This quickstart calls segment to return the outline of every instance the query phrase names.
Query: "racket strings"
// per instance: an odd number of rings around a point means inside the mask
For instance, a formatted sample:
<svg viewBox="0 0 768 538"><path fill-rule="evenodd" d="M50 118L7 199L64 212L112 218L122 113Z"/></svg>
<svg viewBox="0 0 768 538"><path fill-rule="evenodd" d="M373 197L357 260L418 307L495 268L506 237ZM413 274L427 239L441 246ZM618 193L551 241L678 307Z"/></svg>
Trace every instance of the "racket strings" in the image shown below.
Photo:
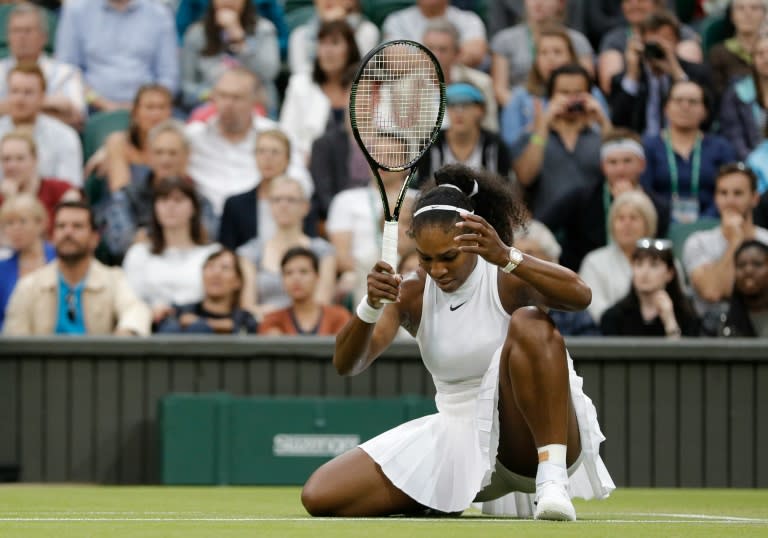
<svg viewBox="0 0 768 538"><path fill-rule="evenodd" d="M430 143L439 119L441 103L441 86L437 70L433 62L425 52L416 46L400 43L396 43L381 50L369 60L362 70L357 86L353 113L356 119L356 125L362 141L371 156L383 169L403 169L414 163Z"/></svg>

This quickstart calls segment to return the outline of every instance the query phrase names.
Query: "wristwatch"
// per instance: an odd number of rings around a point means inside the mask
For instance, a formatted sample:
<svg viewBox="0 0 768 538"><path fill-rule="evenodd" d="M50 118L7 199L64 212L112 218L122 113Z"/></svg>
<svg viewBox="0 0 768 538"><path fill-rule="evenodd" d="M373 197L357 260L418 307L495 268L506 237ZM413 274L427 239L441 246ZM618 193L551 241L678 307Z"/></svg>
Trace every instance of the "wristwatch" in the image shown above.
<svg viewBox="0 0 768 538"><path fill-rule="evenodd" d="M506 273L510 273L516 269L519 264L523 261L523 255L521 251L514 247L510 247L508 255L509 257L509 261L506 266L502 267L501 270Z"/></svg>

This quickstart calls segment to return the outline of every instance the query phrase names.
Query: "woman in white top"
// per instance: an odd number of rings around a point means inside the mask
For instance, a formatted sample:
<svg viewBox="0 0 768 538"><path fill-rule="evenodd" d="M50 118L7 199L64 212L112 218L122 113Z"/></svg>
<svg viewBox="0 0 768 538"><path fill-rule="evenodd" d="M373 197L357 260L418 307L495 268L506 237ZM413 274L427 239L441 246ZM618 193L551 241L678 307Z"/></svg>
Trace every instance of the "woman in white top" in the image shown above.
<svg viewBox="0 0 768 538"><path fill-rule="evenodd" d="M152 307L154 323L161 322L172 310L172 306L199 302L203 299L202 268L207 256L221 247L217 244L207 244L206 233L202 224L199 198L190 180L175 178L163 179L153 190L153 209L148 241L133 244L126 253L123 266L128 282L140 298Z"/></svg>
<svg viewBox="0 0 768 538"><path fill-rule="evenodd" d="M364 371L390 345L401 325L417 338L423 360L435 380L438 413L407 422L335 458L318 469L303 487L302 502L310 514L318 516L376 516L418 513L426 508L445 513L463 512L473 502L484 502L483 511L543 519L574 520L576 515L570 496L605 498L615 487L598 453L603 438L592 403L584 394L560 335L542 308L583 309L590 301L590 290L573 272L555 264L530 257L508 246L512 241L512 228L521 224L524 211L506 179L459 165L448 165L434 174L438 186L425 191L416 204L411 228L420 256L420 270L405 280L386 262L378 261L368 276L368 294L361 302L354 317L337 336L333 362L340 375L355 375Z"/></svg>
<svg viewBox="0 0 768 538"><path fill-rule="evenodd" d="M604 311L629 293L632 278L631 259L638 240L644 237L656 237L658 217L654 205L646 194L638 190L631 190L623 193L614 199L608 214L610 243L587 254L582 263L578 274L592 290L592 300L587 310L595 322L599 323Z"/></svg>
<svg viewBox="0 0 768 538"><path fill-rule="evenodd" d="M298 146L308 164L313 141L323 134L331 124L343 125L346 120L346 112L349 100L349 92L354 75L360 61L360 54L354 39L354 35L349 25L342 20L321 23L318 33L317 54L312 72L299 72L290 76L280 115L280 126Z"/></svg>

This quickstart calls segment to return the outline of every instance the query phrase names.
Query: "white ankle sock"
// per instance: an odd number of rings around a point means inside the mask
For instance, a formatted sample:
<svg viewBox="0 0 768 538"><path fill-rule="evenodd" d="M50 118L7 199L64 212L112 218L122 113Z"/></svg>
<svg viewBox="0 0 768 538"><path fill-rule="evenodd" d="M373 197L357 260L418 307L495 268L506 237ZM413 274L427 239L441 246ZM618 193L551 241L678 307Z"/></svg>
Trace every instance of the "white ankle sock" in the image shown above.
<svg viewBox="0 0 768 538"><path fill-rule="evenodd" d="M539 463L547 462L558 465L566 466L566 462L567 446L563 444L549 444L537 448L538 453Z"/></svg>

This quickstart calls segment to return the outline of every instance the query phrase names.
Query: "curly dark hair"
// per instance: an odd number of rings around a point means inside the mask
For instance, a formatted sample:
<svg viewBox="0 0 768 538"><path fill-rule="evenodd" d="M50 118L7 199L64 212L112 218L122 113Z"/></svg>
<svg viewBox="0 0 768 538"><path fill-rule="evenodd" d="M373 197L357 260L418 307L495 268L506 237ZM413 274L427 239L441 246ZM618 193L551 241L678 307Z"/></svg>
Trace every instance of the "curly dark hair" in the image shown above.
<svg viewBox="0 0 768 538"><path fill-rule="evenodd" d="M413 210L414 214L420 208L431 205L450 205L471 211L482 217L495 229L502 241L509 245L513 244L513 230L528 220L528 213L521 201L521 196L513 183L499 175L485 170L475 169L459 164L451 164L442 167L435 172L434 180L427 183L415 203ZM413 218L409 232L413 238L422 227L429 225L441 226L448 232L462 217L455 211L426 211ZM477 186L477 193L470 197L476 182ZM445 188L449 185L457 188Z"/></svg>
<svg viewBox="0 0 768 538"><path fill-rule="evenodd" d="M221 30L216 21L216 10L212 0L202 22L205 35L205 44L201 54L204 56L215 56L226 50L226 45L222 39ZM246 0L243 5L243 9L239 16L240 24L247 35L253 35L255 31L258 14L254 3L250 0Z"/></svg>

